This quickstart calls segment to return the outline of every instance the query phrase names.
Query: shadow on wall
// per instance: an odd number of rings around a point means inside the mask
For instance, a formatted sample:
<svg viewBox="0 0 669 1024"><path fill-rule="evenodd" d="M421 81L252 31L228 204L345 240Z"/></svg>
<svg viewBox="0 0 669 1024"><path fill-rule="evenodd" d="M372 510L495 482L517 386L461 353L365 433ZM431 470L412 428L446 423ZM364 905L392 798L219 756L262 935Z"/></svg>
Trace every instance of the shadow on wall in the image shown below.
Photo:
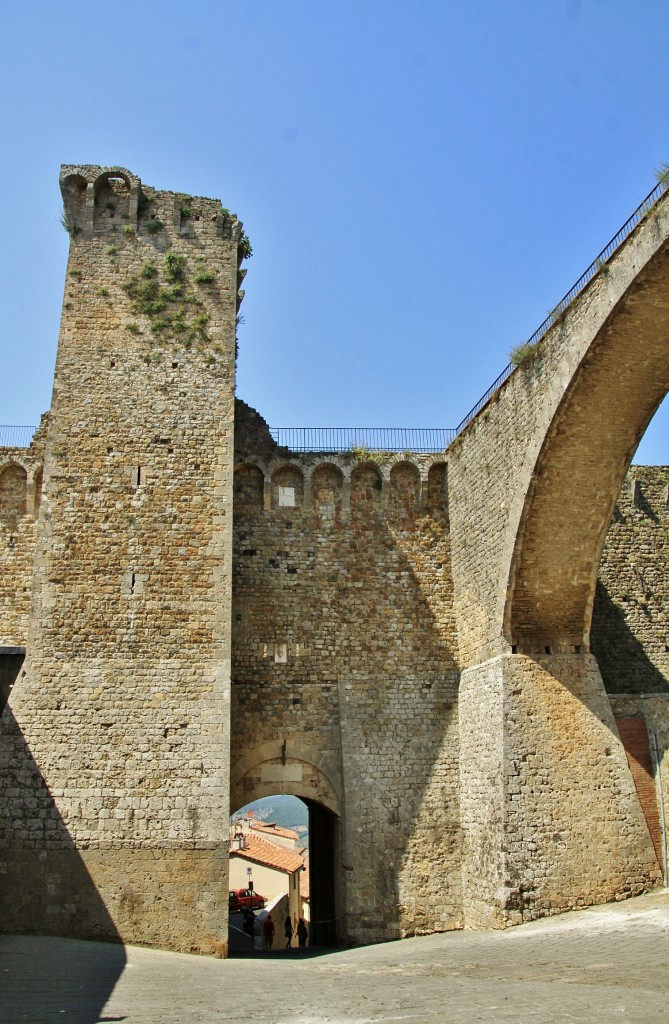
<svg viewBox="0 0 669 1024"><path fill-rule="evenodd" d="M605 586L598 581L596 590L591 631L591 650L596 657L607 693L669 693L669 683L649 658L641 643L631 629L621 606L615 603Z"/></svg>
<svg viewBox="0 0 669 1024"><path fill-rule="evenodd" d="M391 467L385 504L379 467L368 461L354 464L350 482L350 510L343 510L342 475L336 466L318 466L311 477L311 498L306 505L300 468L279 466L271 476L271 505L262 507L262 476L257 469L241 466L235 476L235 529L233 603L232 765L274 746L273 757L297 761L307 736L338 767L343 778L341 849L325 842L335 859L329 871L342 891L340 938L367 942L462 926L457 775L457 673L444 470L429 482L428 509L421 512L418 468L403 460ZM236 796L240 805L262 795L250 786ZM308 800L310 795L288 781L285 791ZM333 917L335 906L314 913L314 917Z"/></svg>
<svg viewBox="0 0 669 1024"><path fill-rule="evenodd" d="M125 966L126 956L118 932L63 821L10 708L5 706L0 722L0 932L19 934L0 936L3 973L0 989L0 1020L72 1019L82 1024L96 1023ZM117 945L85 944L77 940L46 937L66 934L107 940Z"/></svg>

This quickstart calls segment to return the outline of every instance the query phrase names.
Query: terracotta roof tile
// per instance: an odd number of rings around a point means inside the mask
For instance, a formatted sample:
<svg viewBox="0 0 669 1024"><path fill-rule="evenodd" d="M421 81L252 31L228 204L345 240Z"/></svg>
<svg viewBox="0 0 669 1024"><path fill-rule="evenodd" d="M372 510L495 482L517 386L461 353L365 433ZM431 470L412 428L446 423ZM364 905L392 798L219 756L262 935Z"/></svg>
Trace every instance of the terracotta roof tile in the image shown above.
<svg viewBox="0 0 669 1024"><path fill-rule="evenodd" d="M270 842L256 835L249 834L245 836L246 846L243 850L234 849L230 850L230 856L238 856L257 863L265 865L290 874L301 868L304 862L302 856L295 851L286 848Z"/></svg>
<svg viewBox="0 0 669 1024"><path fill-rule="evenodd" d="M274 823L259 822L250 825L252 830L265 833L268 835L272 834L288 839L299 840L299 834L295 831L278 825Z"/></svg>

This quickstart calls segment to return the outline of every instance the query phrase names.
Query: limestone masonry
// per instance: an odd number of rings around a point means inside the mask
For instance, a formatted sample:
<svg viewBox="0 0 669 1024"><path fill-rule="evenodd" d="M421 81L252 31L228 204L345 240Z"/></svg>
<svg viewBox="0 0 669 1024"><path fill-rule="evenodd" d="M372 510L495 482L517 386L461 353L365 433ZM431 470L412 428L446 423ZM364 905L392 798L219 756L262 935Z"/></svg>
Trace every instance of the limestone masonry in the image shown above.
<svg viewBox="0 0 669 1024"><path fill-rule="evenodd" d="M669 200L662 197L539 343L538 357L515 371L444 453L294 452L275 444L261 415L235 399L236 318L249 245L239 220L216 200L155 191L123 168L64 166L60 182L71 241L52 404L29 448L0 448L0 705L0 894L0 929L111 939L223 955L227 949L228 816L251 800L281 792L301 796L309 806L313 939L363 942L468 926L496 928L583 905L624 898L663 883L669 799L669 469L629 467L636 445L669 385Z"/></svg>

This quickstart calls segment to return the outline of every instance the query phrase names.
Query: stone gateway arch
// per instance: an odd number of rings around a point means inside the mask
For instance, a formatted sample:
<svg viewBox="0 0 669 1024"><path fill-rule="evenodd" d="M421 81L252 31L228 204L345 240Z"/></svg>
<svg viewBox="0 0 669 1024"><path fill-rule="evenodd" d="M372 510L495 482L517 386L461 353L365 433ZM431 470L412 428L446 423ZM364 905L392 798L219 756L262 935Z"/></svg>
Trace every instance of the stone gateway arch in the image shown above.
<svg viewBox="0 0 669 1024"><path fill-rule="evenodd" d="M7 699L0 723L0 927L111 939L225 955L229 813L258 796L281 791L303 797L310 807L322 885L317 899L339 940L365 942L466 926L495 927L644 891L661 883L667 842L662 802L669 801L669 669L666 624L669 612L667 472L657 469L626 477L636 445L669 386L669 201L661 195L505 382L443 452L293 451L277 444L261 417L234 397L236 322L250 247L239 220L216 200L157 191L123 168L65 166L60 178L70 247L52 406L29 447L0 449L1 692Z"/></svg>

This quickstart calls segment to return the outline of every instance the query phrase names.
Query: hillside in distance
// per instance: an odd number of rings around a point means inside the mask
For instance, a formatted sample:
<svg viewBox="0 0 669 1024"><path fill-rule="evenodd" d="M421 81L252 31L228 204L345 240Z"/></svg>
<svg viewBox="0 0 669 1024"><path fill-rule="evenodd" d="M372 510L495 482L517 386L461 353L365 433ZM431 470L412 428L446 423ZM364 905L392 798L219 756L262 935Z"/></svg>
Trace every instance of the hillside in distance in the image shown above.
<svg viewBox="0 0 669 1024"><path fill-rule="evenodd" d="M254 801L244 806L233 816L233 820L242 817L246 817L248 811L252 811L255 818L265 822L273 822L282 827L296 830L302 838L308 834L308 809L302 800L296 797L285 795L276 795Z"/></svg>

